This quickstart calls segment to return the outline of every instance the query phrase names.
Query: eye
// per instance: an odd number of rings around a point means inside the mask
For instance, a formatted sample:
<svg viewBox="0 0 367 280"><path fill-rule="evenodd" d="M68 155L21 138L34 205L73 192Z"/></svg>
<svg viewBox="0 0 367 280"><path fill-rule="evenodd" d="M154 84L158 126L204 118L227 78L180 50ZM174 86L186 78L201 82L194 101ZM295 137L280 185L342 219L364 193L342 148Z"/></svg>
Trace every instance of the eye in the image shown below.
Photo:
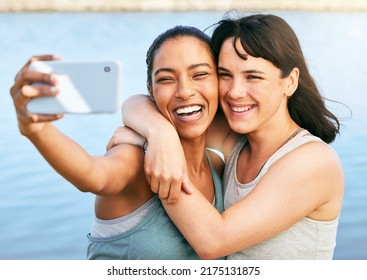
<svg viewBox="0 0 367 280"><path fill-rule="evenodd" d="M262 77L255 75L249 75L248 74L247 79L252 80L262 80Z"/></svg>
<svg viewBox="0 0 367 280"><path fill-rule="evenodd" d="M206 72L197 72L199 73L195 73L193 77L195 79L202 79L208 76L210 74Z"/></svg>
<svg viewBox="0 0 367 280"><path fill-rule="evenodd" d="M230 78L232 76L227 72L218 72L218 77L222 79Z"/></svg>
<svg viewBox="0 0 367 280"><path fill-rule="evenodd" d="M165 83L172 82L173 80L173 78L169 77L160 77L156 79L156 83Z"/></svg>

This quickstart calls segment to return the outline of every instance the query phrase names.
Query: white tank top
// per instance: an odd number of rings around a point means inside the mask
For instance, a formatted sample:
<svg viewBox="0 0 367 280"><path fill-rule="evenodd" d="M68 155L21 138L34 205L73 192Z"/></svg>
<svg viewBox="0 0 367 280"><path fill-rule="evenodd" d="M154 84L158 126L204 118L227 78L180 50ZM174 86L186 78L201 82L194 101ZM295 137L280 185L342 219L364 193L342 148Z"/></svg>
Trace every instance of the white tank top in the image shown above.
<svg viewBox="0 0 367 280"><path fill-rule="evenodd" d="M274 259L278 260L285 259L302 259L306 260L317 259L332 259L336 243L336 237L338 222L338 218L332 221L319 221L310 219L306 217L301 220L280 234L270 239L228 256L227 259L238 259L267 260ZM322 141L321 139L310 134L305 130L303 130L285 144L270 157L254 180L248 183L242 184L237 180L236 167L237 161L241 150L248 140L245 136L241 136L230 152L227 160L223 178L224 192L224 205L226 209L247 195L253 189L268 170L272 164L289 152L306 143L313 141Z"/></svg>

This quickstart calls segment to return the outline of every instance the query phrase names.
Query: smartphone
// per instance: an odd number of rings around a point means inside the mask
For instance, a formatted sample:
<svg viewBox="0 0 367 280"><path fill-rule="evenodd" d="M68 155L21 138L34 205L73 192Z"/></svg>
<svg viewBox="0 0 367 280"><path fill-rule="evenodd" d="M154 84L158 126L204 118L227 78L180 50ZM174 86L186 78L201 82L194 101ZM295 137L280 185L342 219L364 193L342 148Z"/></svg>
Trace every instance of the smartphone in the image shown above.
<svg viewBox="0 0 367 280"><path fill-rule="evenodd" d="M113 113L120 109L122 98L122 64L118 61L88 62L47 61L35 61L30 65L30 69L45 73L55 73L58 77L58 86L60 90L58 95L50 97L37 97L32 99L27 106L28 111L32 113L43 114L58 114L62 113L71 114L108 113Z"/></svg>

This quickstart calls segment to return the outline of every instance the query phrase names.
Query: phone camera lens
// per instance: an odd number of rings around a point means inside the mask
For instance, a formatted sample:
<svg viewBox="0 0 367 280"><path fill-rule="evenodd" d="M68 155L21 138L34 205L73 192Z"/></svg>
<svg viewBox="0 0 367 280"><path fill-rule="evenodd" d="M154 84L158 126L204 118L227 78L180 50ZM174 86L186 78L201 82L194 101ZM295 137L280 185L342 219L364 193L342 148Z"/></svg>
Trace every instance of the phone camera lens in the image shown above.
<svg viewBox="0 0 367 280"><path fill-rule="evenodd" d="M105 66L107 67L104 67L104 71L106 72L110 72L111 68L109 66Z"/></svg>

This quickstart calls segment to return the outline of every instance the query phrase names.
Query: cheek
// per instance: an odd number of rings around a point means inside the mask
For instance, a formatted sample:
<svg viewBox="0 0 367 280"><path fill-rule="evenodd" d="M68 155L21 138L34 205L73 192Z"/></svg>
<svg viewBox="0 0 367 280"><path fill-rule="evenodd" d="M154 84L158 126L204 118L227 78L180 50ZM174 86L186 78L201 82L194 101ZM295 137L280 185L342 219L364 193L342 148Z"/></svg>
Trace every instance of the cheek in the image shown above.
<svg viewBox="0 0 367 280"><path fill-rule="evenodd" d="M209 99L210 109L211 109L211 113L215 114L218 108L219 103L218 96L217 92L214 93L216 94L212 94Z"/></svg>
<svg viewBox="0 0 367 280"><path fill-rule="evenodd" d="M158 109L162 115L167 118L168 116L168 110L169 102L170 100L164 92L159 92L159 94L154 94L154 101Z"/></svg>
<svg viewBox="0 0 367 280"><path fill-rule="evenodd" d="M225 98L227 92L228 92L227 88L223 87L224 86L219 86L218 92L218 96L219 100L220 101Z"/></svg>
<svg viewBox="0 0 367 280"><path fill-rule="evenodd" d="M156 101L157 105L160 104L168 104L175 94L175 88L173 85L169 85L166 84L162 85L156 85L154 88L154 98Z"/></svg>
<svg viewBox="0 0 367 280"><path fill-rule="evenodd" d="M199 84L197 90L202 93L205 98L213 102L217 102L218 100L218 84L217 80L207 80L206 82Z"/></svg>
<svg viewBox="0 0 367 280"><path fill-rule="evenodd" d="M223 96L226 92L228 92L230 86L230 82L226 80L222 79L218 84L218 86L219 96Z"/></svg>

